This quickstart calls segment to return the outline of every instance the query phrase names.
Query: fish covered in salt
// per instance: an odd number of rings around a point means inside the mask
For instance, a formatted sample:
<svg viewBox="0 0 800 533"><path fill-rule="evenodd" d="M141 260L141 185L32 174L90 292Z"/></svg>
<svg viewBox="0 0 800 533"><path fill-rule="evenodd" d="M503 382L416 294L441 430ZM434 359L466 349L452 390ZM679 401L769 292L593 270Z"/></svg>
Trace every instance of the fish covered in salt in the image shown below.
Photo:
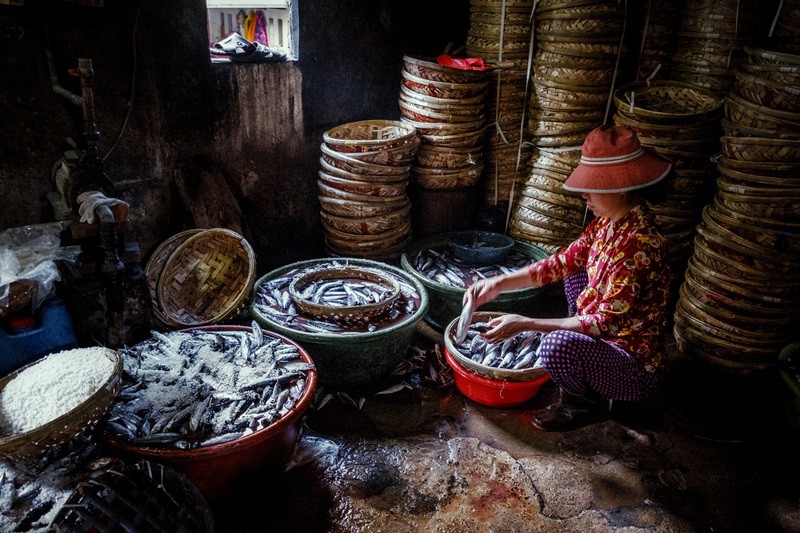
<svg viewBox="0 0 800 533"><path fill-rule="evenodd" d="M109 349L101 347L91 347L67 350L48 355L19 373L5 385L0 393L0 432L6 436L17 435L40 427L69 412L88 399L104 385L114 372L115 365L108 353Z"/></svg>
<svg viewBox="0 0 800 533"><path fill-rule="evenodd" d="M106 424L109 430L121 439L137 445L174 447L188 449L231 441L268 427L291 411L306 390L307 374L314 365L303 360L297 346L263 332L257 323L253 322L251 331L223 330L192 330L163 333L153 332L152 338L134 347L121 351L123 362L123 387L117 400L112 406Z"/></svg>

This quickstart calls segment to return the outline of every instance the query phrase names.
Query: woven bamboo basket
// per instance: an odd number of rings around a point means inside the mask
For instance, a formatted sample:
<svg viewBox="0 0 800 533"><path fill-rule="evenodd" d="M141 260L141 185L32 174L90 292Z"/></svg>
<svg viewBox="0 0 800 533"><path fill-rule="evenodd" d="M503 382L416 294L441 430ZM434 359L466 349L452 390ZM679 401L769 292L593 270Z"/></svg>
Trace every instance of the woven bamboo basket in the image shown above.
<svg viewBox="0 0 800 533"><path fill-rule="evenodd" d="M476 21L470 21L469 35L477 38L490 39L498 39L502 35L505 40L527 40L530 34L531 28L527 22L514 24L506 22L504 23L491 23Z"/></svg>
<svg viewBox="0 0 800 533"><path fill-rule="evenodd" d="M733 75L727 75L721 76L717 75L713 75L697 72L694 68L684 65L672 63L671 68L672 76L676 81L695 86L699 88L713 92L721 97L729 93L733 89L734 83Z"/></svg>
<svg viewBox="0 0 800 533"><path fill-rule="evenodd" d="M0 287L0 316L1 319L10 314L23 310L30 305L37 293L38 287L37 283L31 280L19 279L21 280L15 280Z"/></svg>
<svg viewBox="0 0 800 533"><path fill-rule="evenodd" d="M399 97L398 103L406 105L413 108L421 108L422 112L434 113L442 115L451 115L461 117L476 117L483 116L486 110L486 106L483 100L477 102L472 104L466 104L457 99L439 99L422 95L411 91L405 92L401 90ZM437 99L440 103L432 102Z"/></svg>
<svg viewBox="0 0 800 533"><path fill-rule="evenodd" d="M331 176L344 179L362 182L367 184L394 183L407 179L410 168L410 164L402 167L407 170L400 174L389 174L385 175L367 174L355 174L332 165L328 162L332 158L323 156L319 160L321 171ZM343 166L346 166L342 163L337 163Z"/></svg>
<svg viewBox="0 0 800 533"><path fill-rule="evenodd" d="M778 185L763 186L764 183L758 184L753 181L741 183L741 180L730 180L724 173L717 177L717 186L718 190L733 194L740 194L750 196L767 196L771 197L777 195L788 197L793 197L800 201L800 184L794 181L784 180L778 178L760 177L763 179L772 181ZM789 187L793 184L796 187Z"/></svg>
<svg viewBox="0 0 800 533"><path fill-rule="evenodd" d="M533 136L542 136L549 137L563 135L571 135L569 136L581 135L585 136L601 123L597 122L571 122L561 121L531 120L528 123L528 131Z"/></svg>
<svg viewBox="0 0 800 533"><path fill-rule="evenodd" d="M612 12L611 16L593 16L590 18L578 18L582 16L578 14L573 18L555 18L551 19L537 18L536 25L537 37L543 35L550 35L573 36L582 38L591 37L599 37L603 38L612 35L619 35L623 27L623 21Z"/></svg>
<svg viewBox="0 0 800 533"><path fill-rule="evenodd" d="M755 64L790 65L796 66L800 64L800 55L791 54L775 51L768 50L752 46L744 46L743 50L748 56L748 62Z"/></svg>
<svg viewBox="0 0 800 533"><path fill-rule="evenodd" d="M347 157L361 161L365 163L383 166L394 166L403 167L409 164L413 161L420 143L419 139L415 136L414 138L403 144L391 148L381 149L369 152L348 152Z"/></svg>
<svg viewBox="0 0 800 533"><path fill-rule="evenodd" d="M560 236L572 236L576 237L580 232L582 228L580 224L570 223L548 215L544 215L536 211L528 209L522 204L517 202L512 218L521 222L527 223L540 228L544 228L560 234Z"/></svg>
<svg viewBox="0 0 800 533"><path fill-rule="evenodd" d="M482 113L474 114L460 114L440 113L426 107L417 106L401 99L398 103L400 110L401 117L410 121L415 124L419 123L423 124L432 123L454 123L457 125L461 123L473 123L477 122L484 123L485 117Z"/></svg>
<svg viewBox="0 0 800 533"><path fill-rule="evenodd" d="M485 132L486 128L477 131L450 135L428 134L419 134L420 139L425 143L428 143L436 146L473 149L482 147Z"/></svg>
<svg viewBox="0 0 800 533"><path fill-rule="evenodd" d="M334 230L323 224L325 231L325 240L328 247L337 254L345 256L351 255L355 257L386 255L401 251L403 246L409 242L411 233L410 222L384 233L371 236L356 236Z"/></svg>
<svg viewBox="0 0 800 533"><path fill-rule="evenodd" d="M747 74L765 79L772 82L785 85L796 86L800 85L800 65L755 65L743 63L738 66L741 71Z"/></svg>
<svg viewBox="0 0 800 533"><path fill-rule="evenodd" d="M478 94L477 96L453 98L440 98L414 91L405 85L401 85L400 90L400 97L408 101L417 105L423 105L444 112L454 112L465 107L470 108L485 105L485 94Z"/></svg>
<svg viewBox="0 0 800 533"><path fill-rule="evenodd" d="M441 147L429 145L425 145L417 152L417 164L422 167L426 167L440 169L461 169L469 167L472 168L483 165L483 155L482 150L478 149L473 150L469 149L464 150L460 149Z"/></svg>
<svg viewBox="0 0 800 533"><path fill-rule="evenodd" d="M535 65L533 70L538 77L556 83L566 83L575 85L581 87L593 88L600 84L605 84L610 85L614 75L614 68L578 68L568 63L560 65Z"/></svg>
<svg viewBox="0 0 800 533"><path fill-rule="evenodd" d="M158 280L164 267L166 261L176 248L192 236L204 230L200 229L189 229L173 235L164 241L156 248L146 264L144 271L147 281L149 293L153 307L158 309L157 288Z"/></svg>
<svg viewBox="0 0 800 533"><path fill-rule="evenodd" d="M568 65L573 68L590 69L614 68L615 60L611 57L583 57L555 52L540 48L536 52L534 58L534 64L538 66L564 66Z"/></svg>
<svg viewBox="0 0 800 533"><path fill-rule="evenodd" d="M742 97L754 103L775 109L795 113L800 112L800 87L791 86L771 81L739 71L735 72L735 90Z"/></svg>
<svg viewBox="0 0 800 533"><path fill-rule="evenodd" d="M522 191L522 195L557 205L559 205L583 212L584 208L584 204L582 199L577 197L544 190L543 189L526 186Z"/></svg>
<svg viewBox="0 0 800 533"><path fill-rule="evenodd" d="M587 134L583 132L579 132L577 133L573 133L550 136L540 136L532 137L531 142L538 147L548 147L557 148L566 145L570 145L584 140Z"/></svg>
<svg viewBox="0 0 800 533"><path fill-rule="evenodd" d="M404 178L395 182L389 182L373 183L366 181L349 180L333 176L319 170L319 178L325 185L358 195L389 197L395 197L405 195L406 188L408 184L408 179Z"/></svg>
<svg viewBox="0 0 800 533"><path fill-rule="evenodd" d="M468 122L416 122L404 117L400 119L406 123L410 124L416 128L419 135L439 135L437 136L465 134L485 130L486 124L484 120L475 120Z"/></svg>
<svg viewBox="0 0 800 533"><path fill-rule="evenodd" d="M800 204L796 197L785 197L781 196L767 197L727 193L724 191L719 191L718 195L723 204L735 211L751 217L758 218L787 219L791 222L796 222L800 221Z"/></svg>
<svg viewBox="0 0 800 533"><path fill-rule="evenodd" d="M388 215L396 211L401 210L411 204L408 197L400 197L392 201L382 202L360 202L349 200L319 196L318 198L321 208L324 212L335 216L351 218L368 218Z"/></svg>
<svg viewBox="0 0 800 533"><path fill-rule="evenodd" d="M348 234L363 235L375 235L384 233L400 225L409 219L410 213L410 205L407 204L405 207L385 215L378 215L373 217L363 218L359 218L343 217L329 214L323 211L321 213L321 218L327 226Z"/></svg>
<svg viewBox="0 0 800 533"><path fill-rule="evenodd" d="M723 153L727 158L743 161L788 163L795 164L800 163L800 141L784 139L768 139L756 137L737 137L723 136L721 140Z"/></svg>
<svg viewBox="0 0 800 533"><path fill-rule="evenodd" d="M530 24L530 9L526 12L507 11L504 13L497 11L476 10L473 8L470 9L470 22L474 22L492 24L499 24L504 21L509 24Z"/></svg>
<svg viewBox="0 0 800 533"><path fill-rule="evenodd" d="M800 124L798 124L798 128L791 131L781 131L777 129L767 129L744 126L723 118L720 122L723 131L723 135L734 137L757 137L773 139L787 139L796 140L800 139Z"/></svg>
<svg viewBox="0 0 800 533"><path fill-rule="evenodd" d="M800 113L793 113L780 111L753 103L731 92L725 99L725 118L737 124L743 126L785 132L795 132L800 130Z"/></svg>
<svg viewBox="0 0 800 533"><path fill-rule="evenodd" d="M518 204L524 206L526 209L534 211L547 216L575 224L582 225L586 214L585 210L581 209L580 210L552 203L542 199L532 197L527 195L523 191L518 200ZM535 192L529 192L529 194L535 194Z"/></svg>
<svg viewBox="0 0 800 533"><path fill-rule="evenodd" d="M608 60L615 59L619 49L618 45L605 43L557 42L539 42L538 49L574 57L591 59Z"/></svg>
<svg viewBox="0 0 800 533"><path fill-rule="evenodd" d="M466 41L467 55L487 58L490 62L494 60L500 60L500 49L499 36L481 35L483 36L468 35ZM518 40L504 39L502 51L502 60L517 59L521 60L527 58L529 43L527 38Z"/></svg>
<svg viewBox="0 0 800 533"><path fill-rule="evenodd" d="M370 205L385 206L396 206L407 200L407 195L391 197L372 196L356 194L332 187L321 180L317 180L317 185L320 198L336 199L356 203L362 203Z"/></svg>
<svg viewBox="0 0 800 533"><path fill-rule="evenodd" d="M707 228L704 222L696 227L695 247L704 246L729 260L751 270L760 270L765 275L797 277L798 273L797 268L771 253L764 254L750 246L744 245L737 241L727 238L732 232L713 231Z"/></svg>
<svg viewBox="0 0 800 533"><path fill-rule="evenodd" d="M529 120L559 121L568 122L590 122L598 124L602 123L603 119L603 112L595 109L569 110L555 109L530 105L527 113Z"/></svg>
<svg viewBox="0 0 800 533"><path fill-rule="evenodd" d="M571 231L558 228L551 225L546 221L540 222L536 219L524 219L521 217L515 217L510 222L510 227L515 227L520 231L529 235L534 235L554 239L565 239L574 238L578 235Z"/></svg>
<svg viewBox="0 0 800 533"><path fill-rule="evenodd" d="M115 464L105 470L93 473L90 479L81 483L54 517L49 527L54 531L68 532L99 531L159 531L213 533L215 529L213 516L205 499L194 484L186 476L163 464L142 461L131 465Z"/></svg>
<svg viewBox="0 0 800 533"><path fill-rule="evenodd" d="M395 166L374 164L351 157L347 154L333 150L324 143L320 145L322 159L330 165L337 168L350 173L355 174L373 177L394 177L390 179L399 179L409 172L410 165Z"/></svg>
<svg viewBox="0 0 800 533"><path fill-rule="evenodd" d="M631 118L655 122L679 123L684 124L702 122L718 115L722 105L722 99L714 93L683 83L671 81L652 81L648 82L637 82L620 87L614 94L614 100L619 113Z"/></svg>
<svg viewBox="0 0 800 533"><path fill-rule="evenodd" d="M249 243L238 233L222 228L213 228L190 237L173 252L166 261L157 285L157 297L159 306L172 325L178 327L192 327L218 323L233 315L245 301L249 294L255 279L255 255Z"/></svg>
<svg viewBox="0 0 800 533"><path fill-rule="evenodd" d="M473 186L477 183L483 170L483 166L475 166L475 167L463 169L441 169L421 167L415 167L412 171L412 176L416 183L425 188L430 189L456 189Z"/></svg>
<svg viewBox="0 0 800 533"><path fill-rule="evenodd" d="M791 180L797 173L798 167L797 163L770 162L754 161L745 161L728 158L723 155L719 159L719 164L723 165L731 169L744 173L776 177L785 177Z"/></svg>
<svg viewBox="0 0 800 533"><path fill-rule="evenodd" d="M112 371L101 386L91 396L68 412L41 426L19 434L0 437L0 456L10 461L16 461L43 454L51 448L68 440L85 431L91 431L102 418L104 418L121 388L122 364L118 352L107 348L103 354L111 360L114 366ZM24 371L34 366L42 360L37 360L3 377L0 381L0 392L15 378Z"/></svg>
<svg viewBox="0 0 800 533"><path fill-rule="evenodd" d="M323 137L324 143L332 150L345 153L352 152L371 152L404 144L411 141L416 133L412 127L397 121L383 120L364 120L341 125L324 132Z"/></svg>
<svg viewBox="0 0 800 533"><path fill-rule="evenodd" d="M747 242L765 249L788 255L800 253L800 223L793 224L780 221L766 221L752 217L747 217L731 210L723 204L716 203L709 206L708 215L714 222L740 237Z"/></svg>
<svg viewBox="0 0 800 533"><path fill-rule="evenodd" d="M673 334L676 341L676 345L680 352L705 364L732 374L733 375L746 377L755 372L760 372L774 367L774 359L776 358L771 357L761 360L750 358L745 361L734 360L728 359L720 355L720 350L714 346L710 351L694 344L692 335L684 336L683 328L676 324L673 328Z"/></svg>
<svg viewBox="0 0 800 533"><path fill-rule="evenodd" d="M772 175L766 174L764 175L738 171L729 167L725 163L720 162L717 167L722 177L727 183L749 187L772 189L772 194L780 194L783 189L797 189L800 185L800 176L789 173L790 174L777 173Z"/></svg>
<svg viewBox="0 0 800 533"><path fill-rule="evenodd" d="M487 72L475 70L464 70L449 67L438 64L435 58L417 57L407 55L403 57L403 68L411 74L420 78L435 81L450 83L460 83L483 82L487 76Z"/></svg>
<svg viewBox="0 0 800 533"><path fill-rule="evenodd" d="M494 13L520 13L529 15L533 8L533 0L506 0L505 5L493 0L470 0L470 12L478 12L480 11Z"/></svg>
<svg viewBox="0 0 800 533"><path fill-rule="evenodd" d="M534 77L533 84L533 90L530 100L530 105L551 109L574 110L583 111L581 110L595 109L602 104L607 97L607 94L595 92L590 92L577 90L573 87L559 87L555 86L550 82L538 77Z"/></svg>
<svg viewBox="0 0 800 533"><path fill-rule="evenodd" d="M623 125L635 131L639 136L648 138L669 139L687 139L694 140L698 139L705 140L711 138L719 137L718 124L719 118L715 116L709 119L700 122L685 124L667 124L645 120L640 120L636 117L615 113L613 117L614 123L618 125Z"/></svg>
<svg viewBox="0 0 800 533"><path fill-rule="evenodd" d="M762 283L772 279L776 279L774 272L761 270L753 267L743 262L735 261L731 256L724 253L720 253L706 245L705 241L696 237L693 248L695 257L700 264L704 265L712 271L730 277L737 277L744 281L756 283Z"/></svg>
<svg viewBox="0 0 800 533"><path fill-rule="evenodd" d="M404 70L402 72L403 84L411 90L421 94L438 98L445 98L449 99L480 96L484 94L488 86L488 82L472 83L456 83L428 80L416 76Z"/></svg>

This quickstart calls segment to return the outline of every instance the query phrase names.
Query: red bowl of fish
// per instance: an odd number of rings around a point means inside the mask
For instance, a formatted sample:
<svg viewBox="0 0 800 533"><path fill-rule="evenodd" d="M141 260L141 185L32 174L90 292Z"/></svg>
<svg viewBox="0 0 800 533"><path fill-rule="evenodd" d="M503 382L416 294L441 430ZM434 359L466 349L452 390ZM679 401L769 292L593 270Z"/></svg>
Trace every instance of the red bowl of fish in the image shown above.
<svg viewBox="0 0 800 533"><path fill-rule="evenodd" d="M215 500L231 492L238 484L253 480L265 473L279 471L289 458L300 435L304 415L314 397L317 383L316 368L307 371L305 387L299 399L288 412L268 426L234 440L189 449L163 448L133 444L105 432L104 439L111 449L124 458L140 459L144 458L169 465L186 475L208 500ZM296 347L303 362L313 364L312 360L306 351L292 340L273 332L263 331L263 335L279 339L283 342ZM251 327L239 326L207 326L193 329L210 331L251 331Z"/></svg>
<svg viewBox="0 0 800 533"><path fill-rule="evenodd" d="M531 380L521 381L504 381L487 378L474 373L459 363L447 347L445 347L445 358L453 370L455 384L461 393L470 399L481 404L493 407L512 407L520 405L533 398L539 391L542 385L549 380L549 375L545 374L540 375Z"/></svg>

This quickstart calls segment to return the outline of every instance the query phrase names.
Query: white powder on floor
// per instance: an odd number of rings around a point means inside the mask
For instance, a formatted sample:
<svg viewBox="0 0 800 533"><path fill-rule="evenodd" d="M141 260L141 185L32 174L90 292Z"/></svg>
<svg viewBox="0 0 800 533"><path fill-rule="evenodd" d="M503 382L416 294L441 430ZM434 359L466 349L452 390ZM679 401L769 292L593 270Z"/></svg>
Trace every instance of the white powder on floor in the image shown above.
<svg viewBox="0 0 800 533"><path fill-rule="evenodd" d="M98 390L113 372L114 364L106 355L108 348L93 347L68 350L49 355L16 376L0 392L0 435L16 435L39 427L70 411L88 398Z"/></svg>

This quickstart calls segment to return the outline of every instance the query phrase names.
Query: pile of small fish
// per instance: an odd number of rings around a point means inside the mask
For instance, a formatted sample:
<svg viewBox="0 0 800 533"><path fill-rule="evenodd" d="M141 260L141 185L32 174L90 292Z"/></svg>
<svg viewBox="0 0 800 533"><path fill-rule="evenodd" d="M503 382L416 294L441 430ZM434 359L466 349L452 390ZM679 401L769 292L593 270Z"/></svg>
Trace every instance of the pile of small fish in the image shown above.
<svg viewBox="0 0 800 533"><path fill-rule="evenodd" d="M482 321L471 325L468 330L465 341L455 346L461 354L478 363L496 368L522 370L533 367L538 359L538 349L542 335L538 332L523 332L500 343L489 343L480 333L489 330L488 325Z"/></svg>
<svg viewBox="0 0 800 533"><path fill-rule="evenodd" d="M80 435L66 442L53 448L43 455L29 458L19 461L0 461L0 531L36 532L43 531L51 531L50 525L58 510L63 506L78 484L89 476L90 461L99 447L93 439L84 435Z"/></svg>
<svg viewBox="0 0 800 533"><path fill-rule="evenodd" d="M334 279L330 280L314 280L300 292L300 297L313 303L330 307L348 307L363 306L380 303L393 295L391 289L376 282L357 279Z"/></svg>
<svg viewBox="0 0 800 533"><path fill-rule="evenodd" d="M483 266L474 266L456 259L446 246L436 249L432 248L418 251L411 259L410 264L415 270L426 277L440 284L460 288L467 288L480 279L488 278L502 274L510 273L531 263L531 258L515 250L511 250L502 262L495 264Z"/></svg>
<svg viewBox="0 0 800 533"><path fill-rule="evenodd" d="M413 315L419 307L422 298L415 288L403 278L389 271L382 272L396 281L400 287L400 294L386 311L377 316L371 317L365 320L345 323L306 316L296 307L288 291L289 285L296 279L316 270L349 266L345 262L331 261L300 269L295 269L260 284L254 292L253 306L257 311L280 325L297 331L318 333L373 332L398 323ZM346 298L348 297L346 288L340 288L339 296L343 290ZM332 305L333 300L325 300L326 305Z"/></svg>
<svg viewBox="0 0 800 533"><path fill-rule="evenodd" d="M122 389L110 412L106 424L113 434L133 444L151 446L172 446L185 449L222 443L242 437L269 426L290 411L305 391L307 372L314 367L302 359L296 346L266 334L253 321L252 332L195 330L164 333L152 332L153 338L132 348L121 350L124 368Z"/></svg>

